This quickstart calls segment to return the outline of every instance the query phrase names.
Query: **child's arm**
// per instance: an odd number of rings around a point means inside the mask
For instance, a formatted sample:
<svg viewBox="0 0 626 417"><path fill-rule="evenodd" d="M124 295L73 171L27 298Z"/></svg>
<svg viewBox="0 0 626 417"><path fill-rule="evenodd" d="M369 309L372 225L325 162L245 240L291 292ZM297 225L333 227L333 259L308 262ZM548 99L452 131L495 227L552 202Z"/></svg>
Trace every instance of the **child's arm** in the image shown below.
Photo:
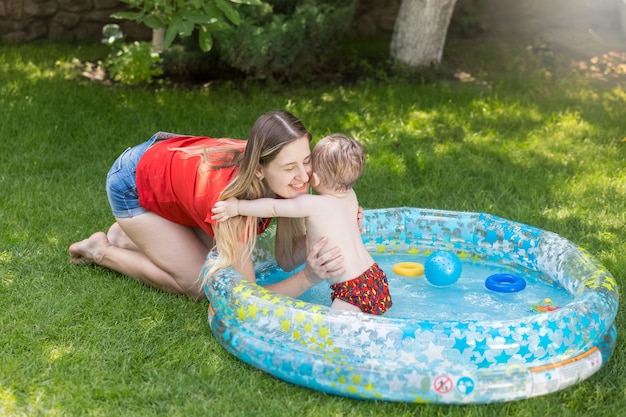
<svg viewBox="0 0 626 417"><path fill-rule="evenodd" d="M252 200L239 200L235 198L217 202L212 210L213 214L212 219L221 222L238 215L246 216L265 217L286 217L295 218L308 217L313 210L313 199L317 196L307 194L290 199L279 199L263 198Z"/></svg>

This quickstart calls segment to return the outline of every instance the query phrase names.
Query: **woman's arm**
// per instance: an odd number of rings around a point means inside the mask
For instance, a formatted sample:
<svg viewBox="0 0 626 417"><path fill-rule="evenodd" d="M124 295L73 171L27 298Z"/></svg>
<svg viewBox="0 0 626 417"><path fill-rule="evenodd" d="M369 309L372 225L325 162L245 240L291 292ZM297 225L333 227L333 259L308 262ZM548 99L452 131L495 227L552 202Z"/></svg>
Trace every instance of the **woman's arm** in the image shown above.
<svg viewBox="0 0 626 417"><path fill-rule="evenodd" d="M278 283L269 285L266 288L281 294L292 297L297 297L313 286L319 284L324 280L345 273L345 268L343 265L344 259L339 248L334 248L321 255L322 250L327 243L327 238L322 238L310 248L307 247L307 254L306 265L304 269L284 280Z"/></svg>
<svg viewBox="0 0 626 417"><path fill-rule="evenodd" d="M322 238L313 247L308 249L306 265L302 270L295 274L280 282L266 286L266 288L280 294L296 298L313 286L319 284L324 280L333 276L339 275L344 273L343 258L339 248L334 248L320 256L320 254L327 242L327 238ZM248 258L240 264L233 265L233 268L246 279L252 282L256 282L255 272L252 260Z"/></svg>
<svg viewBox="0 0 626 417"><path fill-rule="evenodd" d="M253 261L249 258L244 260L240 260L241 264L237 263L237 262L233 265L233 269L244 277L247 280L256 283L256 278Z"/></svg>
<svg viewBox="0 0 626 417"><path fill-rule="evenodd" d="M303 233L299 236L293 238L291 242L285 242L282 240L286 237L281 233L278 232L287 226L285 223L294 221L289 219L278 217L280 218L276 218L277 229L275 240L275 258L278 264L284 271L288 272L293 270L306 262L307 253L306 242L306 235Z"/></svg>

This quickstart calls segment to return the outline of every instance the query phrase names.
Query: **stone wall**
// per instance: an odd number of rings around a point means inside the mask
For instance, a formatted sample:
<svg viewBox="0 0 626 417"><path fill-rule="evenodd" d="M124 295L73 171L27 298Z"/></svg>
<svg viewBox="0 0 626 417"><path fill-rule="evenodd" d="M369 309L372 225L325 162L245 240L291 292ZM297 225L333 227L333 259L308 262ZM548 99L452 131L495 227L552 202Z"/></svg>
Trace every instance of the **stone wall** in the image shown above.
<svg viewBox="0 0 626 417"><path fill-rule="evenodd" d="M128 21L111 19L110 15L126 6L117 0L0 0L0 41L21 43L44 39L59 41L98 41L102 38L101 33L103 26L108 23L118 23L129 39L149 40L152 33L145 27ZM368 35L380 32L391 32L401 0L359 0L353 30L360 35Z"/></svg>
<svg viewBox="0 0 626 417"><path fill-rule="evenodd" d="M88 40L97 41L101 39L102 28L105 24L114 22L119 24L130 39L149 39L151 31L132 22L116 20L110 17L114 12L122 10L125 5L116 0L0 0L0 39L4 42L22 43L42 39L48 39L58 41L79 41Z"/></svg>

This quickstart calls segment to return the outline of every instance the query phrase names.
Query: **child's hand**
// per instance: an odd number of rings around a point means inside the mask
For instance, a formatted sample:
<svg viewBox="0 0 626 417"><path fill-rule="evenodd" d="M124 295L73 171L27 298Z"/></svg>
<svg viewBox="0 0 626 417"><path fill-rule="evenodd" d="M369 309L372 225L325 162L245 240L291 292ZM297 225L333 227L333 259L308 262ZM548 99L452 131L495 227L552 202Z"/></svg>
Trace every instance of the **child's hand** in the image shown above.
<svg viewBox="0 0 626 417"><path fill-rule="evenodd" d="M232 217L238 216L239 214L237 209L238 205L238 199L234 198L229 198L231 199L216 202L216 203L212 210L213 215L212 215L211 219L219 222L223 222L227 220Z"/></svg>

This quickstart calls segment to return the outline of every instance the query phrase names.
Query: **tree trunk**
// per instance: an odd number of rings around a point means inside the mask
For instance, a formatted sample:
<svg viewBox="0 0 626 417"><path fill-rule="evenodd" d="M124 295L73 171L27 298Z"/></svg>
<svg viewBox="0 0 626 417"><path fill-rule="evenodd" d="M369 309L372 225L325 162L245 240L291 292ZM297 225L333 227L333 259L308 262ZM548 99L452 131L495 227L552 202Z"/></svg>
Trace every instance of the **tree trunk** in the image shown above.
<svg viewBox="0 0 626 417"><path fill-rule="evenodd" d="M402 0L396 20L390 50L393 59L412 67L428 66L441 63L448 28L455 5L457 0Z"/></svg>

